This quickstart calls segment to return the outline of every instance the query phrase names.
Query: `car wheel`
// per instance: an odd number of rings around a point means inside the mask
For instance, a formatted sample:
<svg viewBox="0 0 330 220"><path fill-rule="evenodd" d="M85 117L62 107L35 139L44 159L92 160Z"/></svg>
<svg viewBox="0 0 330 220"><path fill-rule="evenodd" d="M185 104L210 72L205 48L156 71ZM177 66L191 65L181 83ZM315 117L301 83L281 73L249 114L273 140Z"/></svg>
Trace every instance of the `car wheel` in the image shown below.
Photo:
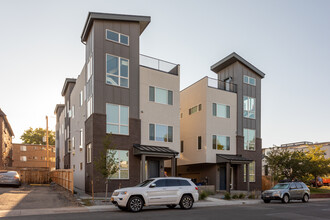
<svg viewBox="0 0 330 220"><path fill-rule="evenodd" d="M167 205L168 208L173 209L178 205Z"/></svg>
<svg viewBox="0 0 330 220"><path fill-rule="evenodd" d="M282 203L288 203L289 201L290 200L288 195L286 194L285 194L282 199Z"/></svg>
<svg viewBox="0 0 330 220"><path fill-rule="evenodd" d="M127 210L127 207L119 206L117 206L120 210L125 211Z"/></svg>
<svg viewBox="0 0 330 220"><path fill-rule="evenodd" d="M267 199L262 200L265 202L263 203L270 203L270 201L271 200Z"/></svg>
<svg viewBox="0 0 330 220"><path fill-rule="evenodd" d="M130 211L134 212L138 212L142 210L143 206L143 201L140 197L136 196L134 196L130 198L128 203L128 207Z"/></svg>
<svg viewBox="0 0 330 220"><path fill-rule="evenodd" d="M304 202L304 203L308 202L309 198L308 194L304 194L303 199L302 197L302 202Z"/></svg>
<svg viewBox="0 0 330 220"><path fill-rule="evenodd" d="M183 195L180 202L180 207L183 209L191 209L193 205L193 198L189 195Z"/></svg>

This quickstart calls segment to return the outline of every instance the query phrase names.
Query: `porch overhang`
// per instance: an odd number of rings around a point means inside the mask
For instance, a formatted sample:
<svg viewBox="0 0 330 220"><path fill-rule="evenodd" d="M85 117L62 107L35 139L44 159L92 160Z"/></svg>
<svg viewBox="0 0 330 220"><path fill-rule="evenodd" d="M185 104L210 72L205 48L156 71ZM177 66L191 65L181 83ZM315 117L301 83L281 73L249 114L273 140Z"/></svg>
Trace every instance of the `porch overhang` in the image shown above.
<svg viewBox="0 0 330 220"><path fill-rule="evenodd" d="M146 145L134 144L133 147L133 154L136 155L142 155L158 157L171 158L176 157L179 153L167 147L154 146Z"/></svg>
<svg viewBox="0 0 330 220"><path fill-rule="evenodd" d="M254 160L252 160L242 157L242 155L231 155L217 154L216 157L216 162L219 163L223 163L240 164L248 164L252 162Z"/></svg>

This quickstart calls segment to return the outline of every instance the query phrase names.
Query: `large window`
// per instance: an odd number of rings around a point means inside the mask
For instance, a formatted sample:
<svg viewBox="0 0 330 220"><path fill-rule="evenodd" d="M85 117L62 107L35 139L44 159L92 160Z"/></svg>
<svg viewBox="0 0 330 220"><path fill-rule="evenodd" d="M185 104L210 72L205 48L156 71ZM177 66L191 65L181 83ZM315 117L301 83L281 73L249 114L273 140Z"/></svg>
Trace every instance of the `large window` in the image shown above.
<svg viewBox="0 0 330 220"><path fill-rule="evenodd" d="M171 126L155 124L149 124L149 140L155 141L166 142L173 142L173 127Z"/></svg>
<svg viewBox="0 0 330 220"><path fill-rule="evenodd" d="M89 143L86 148L87 148L87 163L91 163L92 159L92 147L91 143Z"/></svg>
<svg viewBox="0 0 330 220"><path fill-rule="evenodd" d="M106 54L106 83L112 85L124 87L128 88L129 86L129 60L124 58L119 57L108 54Z"/></svg>
<svg viewBox="0 0 330 220"><path fill-rule="evenodd" d="M251 129L244 129L244 150L255 150L255 137L256 135L255 130Z"/></svg>
<svg viewBox="0 0 330 220"><path fill-rule="evenodd" d="M163 104L172 105L173 105L173 92L170 90L163 89L151 86L149 86L149 101L150 101Z"/></svg>
<svg viewBox="0 0 330 220"><path fill-rule="evenodd" d="M230 106L221 104L213 103L212 110L213 108L213 116L225 118L230 118Z"/></svg>
<svg viewBox="0 0 330 220"><path fill-rule="evenodd" d="M230 150L230 137L226 136L213 135L212 138L213 145L213 149L220 150Z"/></svg>
<svg viewBox="0 0 330 220"><path fill-rule="evenodd" d="M86 68L87 74L86 82L88 82L90 78L93 73L93 61L92 56L91 56L88 61Z"/></svg>
<svg viewBox="0 0 330 220"><path fill-rule="evenodd" d="M255 119L256 115L256 103L255 98L247 97L249 96L244 96L244 109L243 116L246 118Z"/></svg>
<svg viewBox="0 0 330 220"><path fill-rule="evenodd" d="M110 179L129 179L129 152L124 150L113 150L115 151L114 158L117 164L118 168L119 168L117 172L110 177ZM111 155L109 151L108 157L110 155ZM112 150L107 150L110 151Z"/></svg>
<svg viewBox="0 0 330 220"><path fill-rule="evenodd" d="M117 134L128 135L129 133L129 107L120 105L108 104L106 104L106 118L107 124L106 129L107 133Z"/></svg>
<svg viewBox="0 0 330 220"><path fill-rule="evenodd" d="M202 148L202 137L200 136L198 136L198 150L201 150Z"/></svg>
<svg viewBox="0 0 330 220"><path fill-rule="evenodd" d="M107 29L106 32L106 39L112 41L123 44L128 46L129 44L129 36L123 34L110 30Z"/></svg>
<svg viewBox="0 0 330 220"><path fill-rule="evenodd" d="M20 151L27 151L27 147L23 145L24 146L20 146Z"/></svg>
<svg viewBox="0 0 330 220"><path fill-rule="evenodd" d="M248 165L249 169L249 182L255 182L255 161L252 162ZM246 182L246 169L247 165L245 163L244 168L244 182Z"/></svg>
<svg viewBox="0 0 330 220"><path fill-rule="evenodd" d="M256 86L256 79L255 78L244 75L244 79L243 80L245 84L247 84L251 85Z"/></svg>

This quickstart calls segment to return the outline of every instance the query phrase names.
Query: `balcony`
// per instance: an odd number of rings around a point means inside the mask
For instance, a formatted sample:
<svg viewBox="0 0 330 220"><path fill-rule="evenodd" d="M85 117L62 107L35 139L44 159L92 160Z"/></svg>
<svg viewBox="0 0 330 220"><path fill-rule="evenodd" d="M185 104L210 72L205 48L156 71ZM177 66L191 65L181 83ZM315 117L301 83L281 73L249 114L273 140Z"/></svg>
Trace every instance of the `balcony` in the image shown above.
<svg viewBox="0 0 330 220"><path fill-rule="evenodd" d="M179 65L162 60L158 59L148 56L140 54L140 66L142 66L160 71L164 72L169 74L178 75L179 71Z"/></svg>
<svg viewBox="0 0 330 220"><path fill-rule="evenodd" d="M208 87L214 88L226 91L231 92L237 93L237 85L232 83L226 82L216 79L208 77L207 76L208 80Z"/></svg>

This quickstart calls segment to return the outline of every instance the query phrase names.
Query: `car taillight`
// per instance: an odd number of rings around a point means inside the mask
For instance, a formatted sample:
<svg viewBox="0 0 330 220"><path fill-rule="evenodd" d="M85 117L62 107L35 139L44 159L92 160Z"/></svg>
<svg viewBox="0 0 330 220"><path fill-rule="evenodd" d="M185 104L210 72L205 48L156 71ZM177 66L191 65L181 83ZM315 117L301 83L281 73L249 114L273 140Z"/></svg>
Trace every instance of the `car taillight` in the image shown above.
<svg viewBox="0 0 330 220"><path fill-rule="evenodd" d="M196 190L198 190L198 187L195 187Z"/></svg>

